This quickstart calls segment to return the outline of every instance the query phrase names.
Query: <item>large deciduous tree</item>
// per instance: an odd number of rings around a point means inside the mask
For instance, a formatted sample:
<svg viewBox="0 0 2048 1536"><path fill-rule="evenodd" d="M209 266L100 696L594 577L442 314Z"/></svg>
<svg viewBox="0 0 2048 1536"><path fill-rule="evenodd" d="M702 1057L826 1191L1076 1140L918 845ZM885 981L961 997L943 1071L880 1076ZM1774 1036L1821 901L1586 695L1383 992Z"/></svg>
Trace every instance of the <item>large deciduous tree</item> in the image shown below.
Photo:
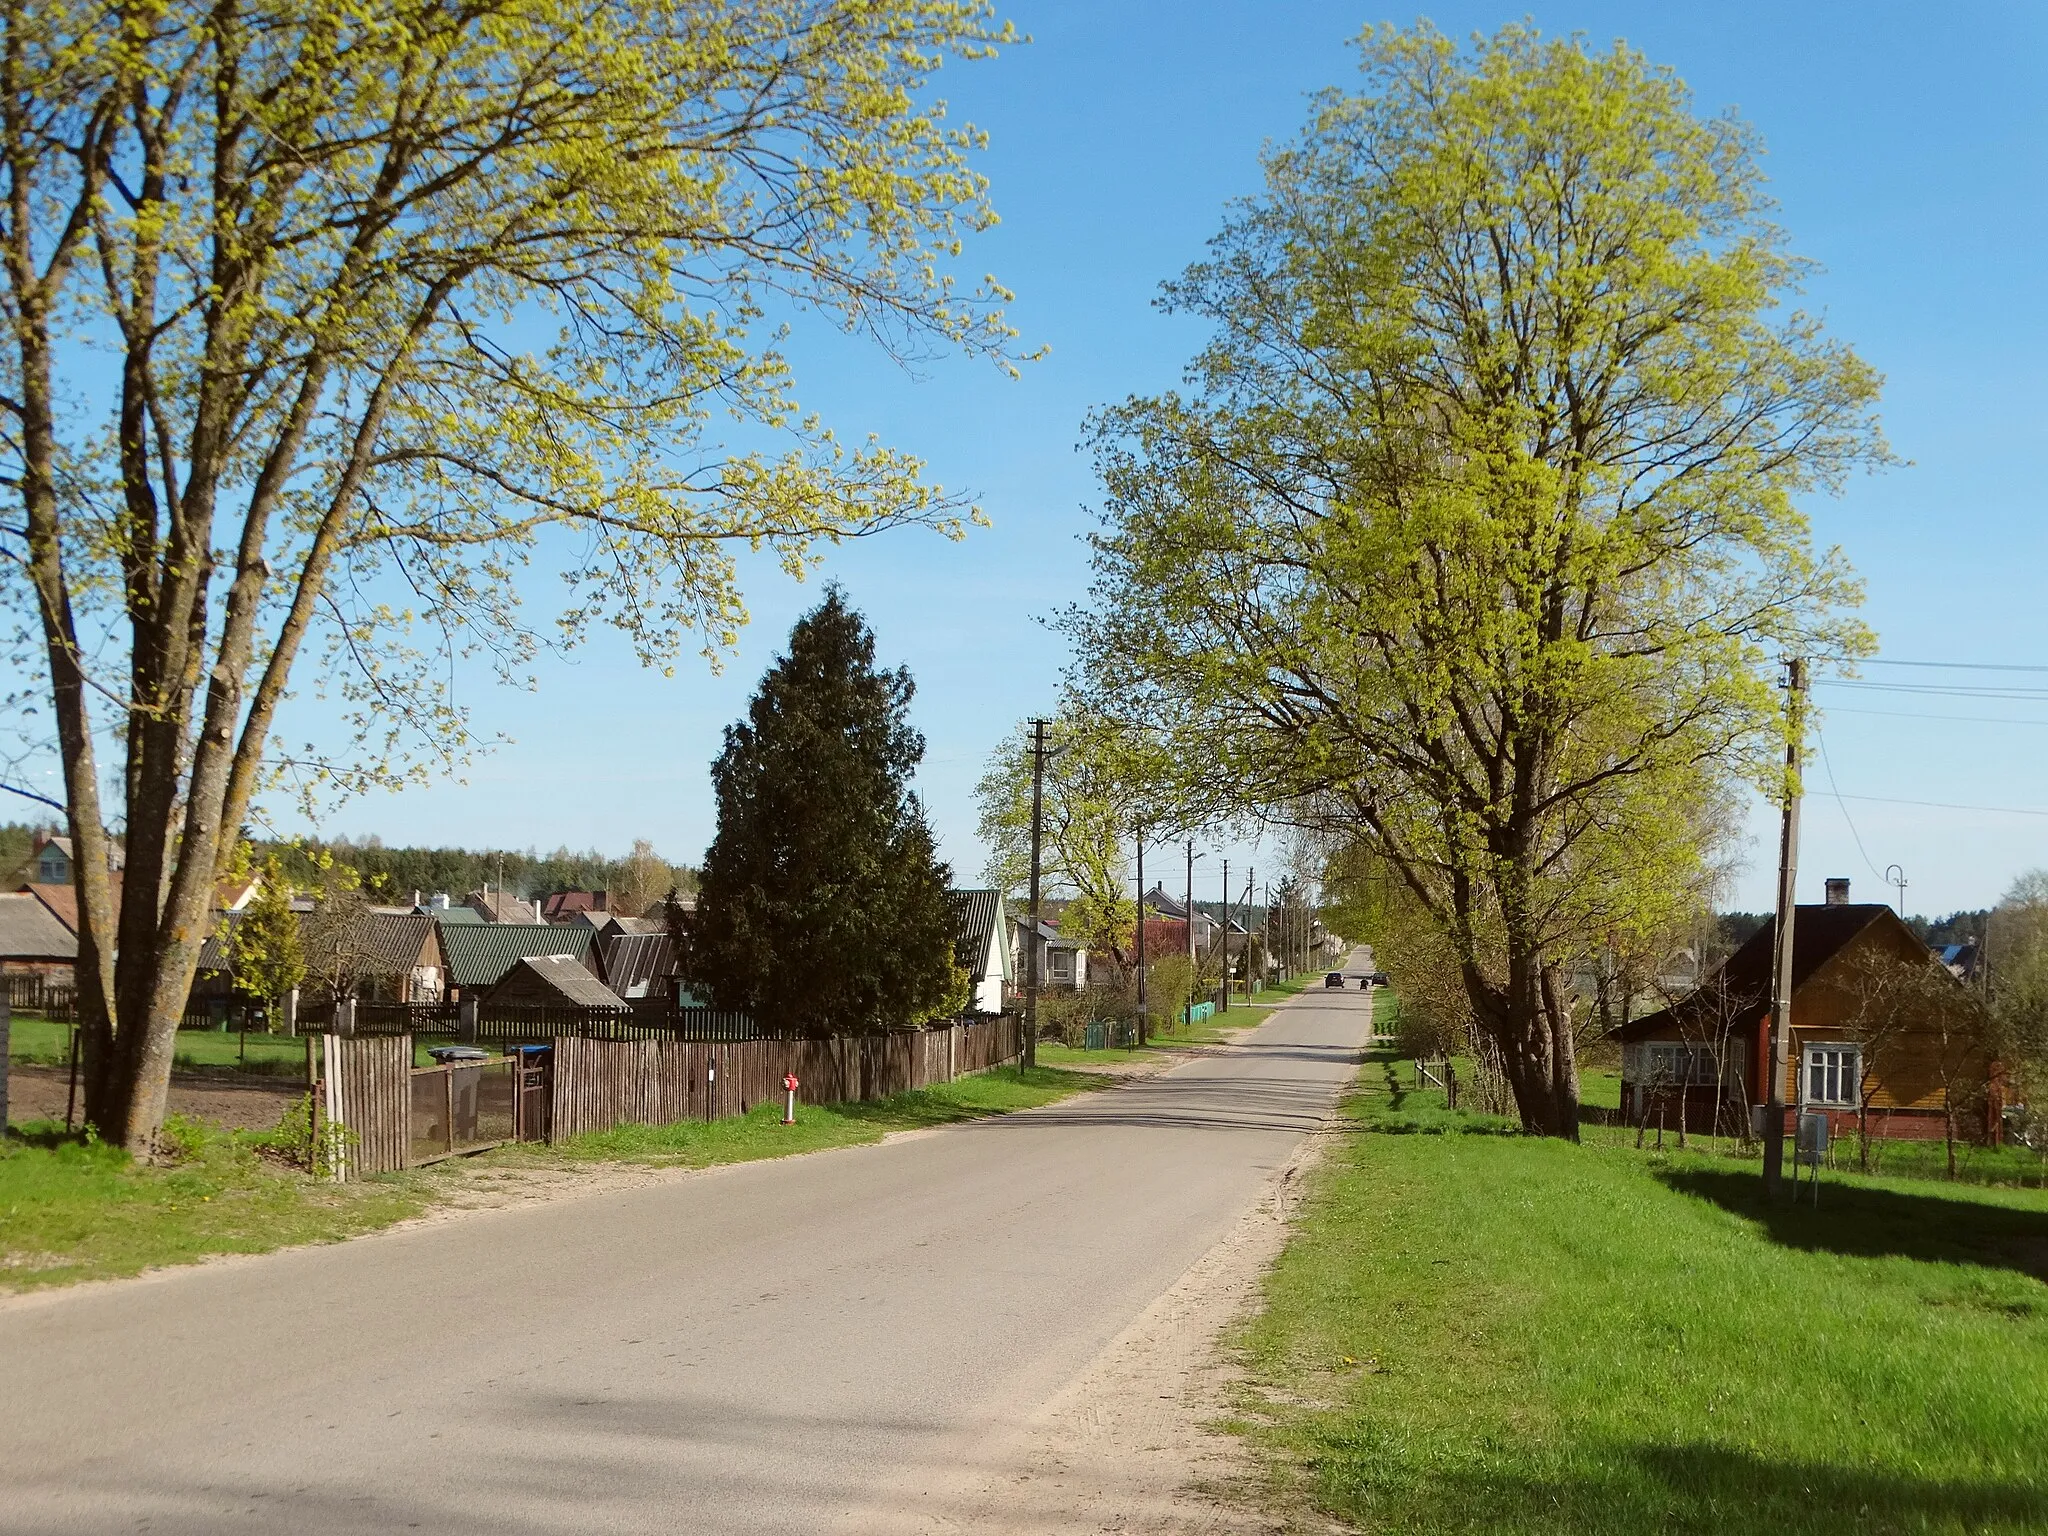
<svg viewBox="0 0 2048 1536"><path fill-rule="evenodd" d="M910 782L925 745L906 717L914 689L907 671L876 669L873 634L836 587L792 631L788 654L769 668L744 721L728 727L712 776L718 816L716 836L705 857L694 912L674 912L682 977L721 1007L747 1010L763 1021L817 1035L869 1032L914 1024L962 1008L950 877Z"/></svg>
<svg viewBox="0 0 2048 1536"><path fill-rule="evenodd" d="M1783 737L1769 670L1774 654L1841 655L1867 643L1847 614L1858 592L1837 556L1815 554L1797 499L1884 458L1872 371L1789 303L1803 270L1772 223L1751 132L1734 119L1696 117L1683 84L1621 45L1602 55L1514 26L1463 51L1426 27L1364 34L1365 91L1322 95L1302 139L1267 155L1265 194L1235 209L1206 259L1166 288L1165 306L1215 327L1183 393L1130 401L1096 415L1092 434L1107 499L1092 601L1070 619L1100 698L1182 738L1237 800L1352 838L1379 853L1447 941L1478 1029L1496 1045L1525 1127L1574 1137L1578 1087L1566 970L1573 956L1619 932L1655 929L1692 898L1731 774L1764 774Z"/></svg>
<svg viewBox="0 0 2048 1536"><path fill-rule="evenodd" d="M397 0L370 8L281 0L5 3L0 5L0 447L18 514L0 530L7 589L42 660L78 868L87 1119L136 1152L152 1146L214 883L258 794L280 773L303 789L389 782L460 758L471 741L449 668L472 651L514 676L537 650L615 625L649 664L730 645L744 614L731 550L764 548L799 570L819 543L919 523L957 535L972 511L923 480L918 462L881 444L847 448L797 406L771 320L814 315L904 354L959 348L1008 359L998 287L958 291L949 276L963 236L994 219L969 158L979 139L924 100L929 75L948 57L982 57L1011 35L980 0L755 0L567 5L560 0ZM355 739L336 751L274 749L276 715L308 653ZM529 556L566 595L561 610L528 622L516 599ZM123 826L127 872L118 911L108 876L108 824Z"/></svg>

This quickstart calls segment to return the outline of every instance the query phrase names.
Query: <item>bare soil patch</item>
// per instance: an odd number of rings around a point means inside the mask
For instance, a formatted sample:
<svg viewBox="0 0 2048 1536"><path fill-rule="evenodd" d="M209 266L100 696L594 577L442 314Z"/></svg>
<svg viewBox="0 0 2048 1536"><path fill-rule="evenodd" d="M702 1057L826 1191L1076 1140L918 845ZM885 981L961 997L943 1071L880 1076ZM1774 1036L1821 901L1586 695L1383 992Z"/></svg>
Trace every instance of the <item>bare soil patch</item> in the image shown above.
<svg viewBox="0 0 2048 1536"><path fill-rule="evenodd" d="M169 1098L170 1111L226 1129L270 1130L276 1126L282 1114L305 1094L304 1084L288 1079L237 1078L224 1075L173 1073ZM8 1121L17 1125L38 1120L63 1120L68 1092L68 1070L60 1067L16 1065L10 1067Z"/></svg>

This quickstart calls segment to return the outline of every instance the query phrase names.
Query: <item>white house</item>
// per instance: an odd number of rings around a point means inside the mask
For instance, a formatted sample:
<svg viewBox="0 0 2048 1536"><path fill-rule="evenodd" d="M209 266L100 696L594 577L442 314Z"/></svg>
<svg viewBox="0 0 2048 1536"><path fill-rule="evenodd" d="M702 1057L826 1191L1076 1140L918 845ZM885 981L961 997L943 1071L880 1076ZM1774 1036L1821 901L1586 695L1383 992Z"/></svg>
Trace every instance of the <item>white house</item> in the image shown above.
<svg viewBox="0 0 2048 1536"><path fill-rule="evenodd" d="M1013 976L1002 893L992 889L951 891L955 912L957 953L972 977L971 1011L992 1014L1004 1012Z"/></svg>
<svg viewBox="0 0 2048 1536"><path fill-rule="evenodd" d="M1088 986L1089 955L1085 945L1076 940L1063 937L1056 925L1040 919L1035 938L1041 986L1048 990L1076 990ZM1033 943L1029 915L1011 920L1010 948L1013 973L1022 987L1028 975L1027 964Z"/></svg>

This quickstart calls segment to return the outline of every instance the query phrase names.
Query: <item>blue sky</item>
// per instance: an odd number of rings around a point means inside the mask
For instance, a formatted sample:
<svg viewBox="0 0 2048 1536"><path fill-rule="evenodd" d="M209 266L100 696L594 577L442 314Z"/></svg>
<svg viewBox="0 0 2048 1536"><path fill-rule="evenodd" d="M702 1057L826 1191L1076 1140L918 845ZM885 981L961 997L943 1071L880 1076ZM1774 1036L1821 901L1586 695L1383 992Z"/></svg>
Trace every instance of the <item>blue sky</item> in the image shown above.
<svg viewBox="0 0 2048 1536"><path fill-rule="evenodd" d="M849 439L870 431L928 459L934 479L976 493L996 524L957 546L915 531L835 552L827 566L874 625L883 657L913 669L929 756L920 782L946 853L964 879L980 872L971 791L985 755L1015 720L1052 703L1065 653L1040 617L1083 593L1094 487L1076 440L1092 405L1174 384L1201 334L1151 308L1157 285L1199 255L1229 199L1257 190L1259 147L1298 130L1310 91L1355 78L1347 40L1382 13L1322 3L1056 3L1011 10L1033 42L993 62L946 70L938 85L955 114L990 130L986 168L1003 224L968 252L1018 293L1013 320L1051 353L1013 382L985 365L946 362L913 375L842 337L799 332L794 349L800 396ZM1809 507L1821 543L1842 545L1869 585L1866 614L1893 660L2048 665L2048 538L2040 466L2048 440L2048 328L2040 296L2048 261L2048 5L1720 4L1437 5L1425 14L1454 35L1529 16L1544 30L1627 40L1689 81L1703 112L1732 107L1757 126L1794 248L1823 264L1806 300L1886 375L1885 425L1906 466ZM816 592L763 567L749 584L755 623L721 677L693 664L662 680L606 642L541 670L535 693L468 688L479 725L517 739L454 784L349 803L324 828L398 842L620 849L644 835L671 858L696 860L713 832L707 766L765 664ZM1987 904L2021 870L2048 862L2048 700L1824 688L1826 761L1809 779L1801 899L1817 899L1823 876L1844 873L1872 900L1888 864L1904 866L1912 911ZM1867 682L2048 691L2048 675L1872 667ZM1769 904L1776 832L1761 805L1733 906ZM1226 850L1238 867L1267 850Z"/></svg>

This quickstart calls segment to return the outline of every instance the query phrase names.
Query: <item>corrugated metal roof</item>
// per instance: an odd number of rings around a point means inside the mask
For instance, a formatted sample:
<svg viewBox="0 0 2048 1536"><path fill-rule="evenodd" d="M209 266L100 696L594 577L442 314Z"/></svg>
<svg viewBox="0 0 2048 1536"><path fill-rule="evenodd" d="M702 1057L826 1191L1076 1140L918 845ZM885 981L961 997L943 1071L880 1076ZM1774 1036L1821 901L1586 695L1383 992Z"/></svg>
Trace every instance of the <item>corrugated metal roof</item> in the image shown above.
<svg viewBox="0 0 2048 1536"><path fill-rule="evenodd" d="M598 930L593 949L595 968L607 986L621 997L634 998L664 995L666 980L675 973L674 951L666 932L640 933L610 929Z"/></svg>
<svg viewBox="0 0 2048 1536"><path fill-rule="evenodd" d="M575 925L467 923L441 923L440 936L447 965L449 985L468 988L493 985L522 958L563 954L581 963L588 957L595 931Z"/></svg>
<svg viewBox="0 0 2048 1536"><path fill-rule="evenodd" d="M976 984L986 979L992 937L1004 918L1002 893L993 889L955 890L949 893L954 906L956 925L956 952L961 963L970 970ZM1006 942L993 946L999 955L1006 957L1008 947Z"/></svg>
<svg viewBox="0 0 2048 1536"><path fill-rule="evenodd" d="M518 979L518 973L529 973L570 1006L627 1011L627 1005L580 962L565 956L527 956L516 961L499 981L501 986Z"/></svg>
<svg viewBox="0 0 2048 1536"><path fill-rule="evenodd" d="M66 961L77 959L77 939L35 894L23 893L0 895L0 960Z"/></svg>

